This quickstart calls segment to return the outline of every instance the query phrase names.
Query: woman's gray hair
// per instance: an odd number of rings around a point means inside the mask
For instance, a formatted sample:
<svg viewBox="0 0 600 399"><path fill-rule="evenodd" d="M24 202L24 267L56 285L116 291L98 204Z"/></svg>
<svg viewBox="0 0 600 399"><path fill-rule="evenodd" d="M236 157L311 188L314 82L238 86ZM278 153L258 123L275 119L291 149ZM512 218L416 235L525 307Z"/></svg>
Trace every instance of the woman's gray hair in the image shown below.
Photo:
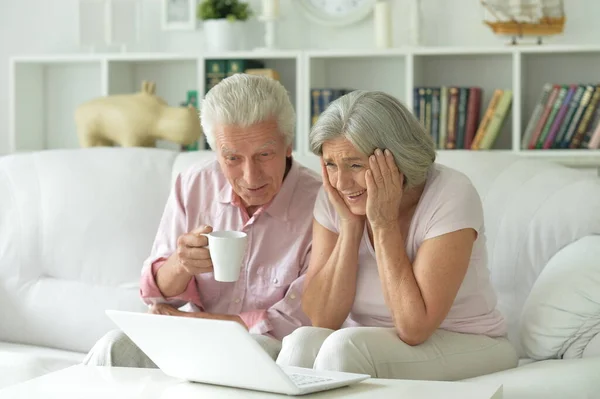
<svg viewBox="0 0 600 399"><path fill-rule="evenodd" d="M319 117L312 129L309 138L311 151L318 156L322 156L322 147L325 142L339 137L343 137L350 141L360 152L367 156L372 155L375 149L389 149L392 153L399 169L404 175L406 189L422 184L426 179L430 166L435 162L436 156L433 140L426 130L409 109L402 104L399 100L384 92L355 90L333 101Z"/></svg>
<svg viewBox="0 0 600 399"><path fill-rule="evenodd" d="M201 102L200 117L202 128L207 141L211 148L215 151L214 127L221 125L235 125L245 127L276 117L279 132L284 136L286 145L290 145L294 141L296 120L296 115L287 91L279 81L263 76L244 74L236 74L221 81L209 91Z"/></svg>

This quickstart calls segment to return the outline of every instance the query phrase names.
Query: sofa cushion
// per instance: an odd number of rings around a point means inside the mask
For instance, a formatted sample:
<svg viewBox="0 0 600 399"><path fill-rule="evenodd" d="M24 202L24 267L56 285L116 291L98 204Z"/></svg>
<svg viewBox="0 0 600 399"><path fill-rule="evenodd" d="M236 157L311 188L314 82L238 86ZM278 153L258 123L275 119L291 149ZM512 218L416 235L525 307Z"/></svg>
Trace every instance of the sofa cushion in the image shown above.
<svg viewBox="0 0 600 399"><path fill-rule="evenodd" d="M582 355L583 358L590 357L600 357L600 332L593 337L585 348Z"/></svg>
<svg viewBox="0 0 600 399"><path fill-rule="evenodd" d="M597 398L600 391L600 380L597 375L600 368L600 357L595 358L539 361L515 368L465 380L475 382L499 384L503 384L503 399L580 399Z"/></svg>
<svg viewBox="0 0 600 399"><path fill-rule="evenodd" d="M527 356L520 342L520 329L521 311L536 280L548 262L559 250L584 237L600 233L600 179L587 173L549 162L528 159L512 154L483 151L445 151L439 155L438 162L460 170L470 177L482 199L486 226L488 261L492 282L498 295L498 307L507 319L510 339L521 357Z"/></svg>
<svg viewBox="0 0 600 399"><path fill-rule="evenodd" d="M534 359L567 358L580 358L590 342L600 331L600 235L583 238L559 251L550 260L536 281L524 305L521 321L521 341L528 356Z"/></svg>
<svg viewBox="0 0 600 399"><path fill-rule="evenodd" d="M0 158L0 305L0 341L17 342L83 352L87 352L100 337L115 327L103 311L110 308L142 311L146 309L139 296L139 279L143 261L149 254L170 188L170 175L176 153L167 150L132 148L94 148L90 149L59 150L14 154Z"/></svg>
<svg viewBox="0 0 600 399"><path fill-rule="evenodd" d="M4 387L38 377L47 373L55 371L80 363L86 354L81 353L71 352L27 345L13 344L0 342L0 389Z"/></svg>

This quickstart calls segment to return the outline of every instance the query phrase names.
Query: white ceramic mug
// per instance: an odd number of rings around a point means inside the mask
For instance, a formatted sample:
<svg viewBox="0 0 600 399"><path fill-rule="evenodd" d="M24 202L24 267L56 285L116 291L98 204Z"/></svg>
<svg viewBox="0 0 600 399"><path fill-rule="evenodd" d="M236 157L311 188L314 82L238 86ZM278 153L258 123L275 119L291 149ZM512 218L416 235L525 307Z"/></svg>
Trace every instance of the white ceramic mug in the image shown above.
<svg viewBox="0 0 600 399"><path fill-rule="evenodd" d="M216 281L225 282L234 282L238 280L242 264L245 254L247 246L247 233L236 231L214 231L207 234L201 234L208 238L209 245L208 246L214 270L214 277Z"/></svg>

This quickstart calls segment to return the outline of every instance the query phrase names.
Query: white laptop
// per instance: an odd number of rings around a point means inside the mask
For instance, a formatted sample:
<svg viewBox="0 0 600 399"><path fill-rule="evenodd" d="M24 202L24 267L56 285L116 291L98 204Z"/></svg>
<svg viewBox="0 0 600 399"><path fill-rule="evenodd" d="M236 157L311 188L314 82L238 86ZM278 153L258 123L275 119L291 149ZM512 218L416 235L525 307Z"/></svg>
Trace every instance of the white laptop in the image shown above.
<svg viewBox="0 0 600 399"><path fill-rule="evenodd" d="M370 375L315 370L304 368L279 366L253 338L246 329L236 322L150 314L112 310L106 310L107 314L117 325L164 373L173 377L195 382L291 395L302 395L342 387L368 379Z"/></svg>

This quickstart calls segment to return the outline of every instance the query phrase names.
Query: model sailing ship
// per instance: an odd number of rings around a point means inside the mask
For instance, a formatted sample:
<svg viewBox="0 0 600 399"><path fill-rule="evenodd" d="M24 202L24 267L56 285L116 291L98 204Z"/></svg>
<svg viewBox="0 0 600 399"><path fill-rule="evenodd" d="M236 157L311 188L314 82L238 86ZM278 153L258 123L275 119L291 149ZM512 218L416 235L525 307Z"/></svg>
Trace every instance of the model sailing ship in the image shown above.
<svg viewBox="0 0 600 399"><path fill-rule="evenodd" d="M491 28L493 32L499 35L506 35L512 37L512 44L517 44L517 38L522 38L525 36L536 36L538 44L542 44L542 37L559 34L563 32L566 19L562 0L480 0L486 12L484 22Z"/></svg>

